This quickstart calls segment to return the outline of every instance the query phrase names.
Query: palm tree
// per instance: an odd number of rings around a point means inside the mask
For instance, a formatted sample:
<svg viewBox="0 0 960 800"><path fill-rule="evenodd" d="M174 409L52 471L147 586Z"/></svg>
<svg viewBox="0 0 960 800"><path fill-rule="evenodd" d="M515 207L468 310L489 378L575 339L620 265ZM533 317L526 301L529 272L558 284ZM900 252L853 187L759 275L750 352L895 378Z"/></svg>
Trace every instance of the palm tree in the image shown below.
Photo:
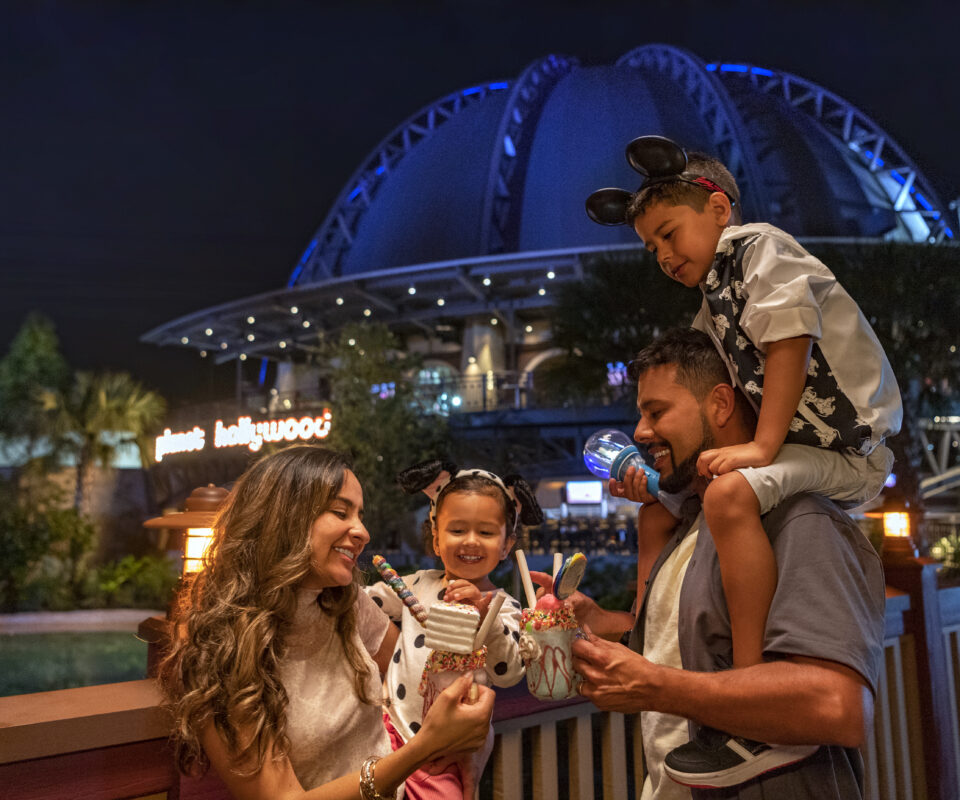
<svg viewBox="0 0 960 800"><path fill-rule="evenodd" d="M80 371L75 374L72 385L65 391L47 393L45 400L52 419L52 458L71 456L75 467L74 512L77 519L82 519L89 468L95 463L103 467L109 466L118 450L132 443L137 446L144 469L151 464L153 443L149 435L156 432L165 413L166 404L161 396L145 388L127 373L95 373ZM75 598L80 598L80 563L92 544L93 528L89 525L77 525L77 535L66 536L67 542L70 586Z"/></svg>
<svg viewBox="0 0 960 800"><path fill-rule="evenodd" d="M48 405L53 412L54 448L58 455L71 455L75 466L74 509L79 513L83 512L85 490L90 467L95 463L107 468L119 449L132 443L137 447L144 469L152 463L153 445L152 435L158 429L166 410L166 404L161 396L145 388L127 373L94 373L81 371L76 373L72 386L67 391L51 396Z"/></svg>

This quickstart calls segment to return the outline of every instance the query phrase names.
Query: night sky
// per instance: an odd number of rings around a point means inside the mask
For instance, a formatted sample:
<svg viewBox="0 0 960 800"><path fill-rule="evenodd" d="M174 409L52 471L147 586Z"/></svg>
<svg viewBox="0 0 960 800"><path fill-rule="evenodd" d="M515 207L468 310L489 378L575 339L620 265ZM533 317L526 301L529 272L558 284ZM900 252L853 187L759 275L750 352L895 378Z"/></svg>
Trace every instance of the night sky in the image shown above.
<svg viewBox="0 0 960 800"><path fill-rule="evenodd" d="M960 10L924 10L924 3L822 3L650 2L562 3L477 1L380 3L202 2L5 2L0 9L0 350L4 351L28 311L40 310L55 321L64 352L73 367L125 369L175 402L229 392L234 369L200 361L195 352L140 344L137 338L149 329L189 311L282 286L342 187L367 153L402 120L445 94L484 81L515 78L532 61L552 52L576 56L583 64L608 63L639 44L659 42L685 47L707 60L744 61L797 74L833 91L872 117L910 154L946 202L960 194L960 162L954 149L960 124L956 34L960 27Z"/></svg>

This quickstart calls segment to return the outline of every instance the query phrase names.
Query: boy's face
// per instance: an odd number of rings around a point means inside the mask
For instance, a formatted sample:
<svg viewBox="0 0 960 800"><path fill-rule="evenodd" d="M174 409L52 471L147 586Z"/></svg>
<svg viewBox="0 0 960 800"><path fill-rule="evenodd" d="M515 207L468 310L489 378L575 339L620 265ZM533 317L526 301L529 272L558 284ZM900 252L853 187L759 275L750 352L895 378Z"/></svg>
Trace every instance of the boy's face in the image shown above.
<svg viewBox="0 0 960 800"><path fill-rule="evenodd" d="M665 203L656 203L635 219L634 228L647 249L654 253L661 268L668 276L691 289L704 280L713 262L718 241L730 215L729 205L716 198L724 196L719 193L713 193L701 212L686 205L669 205Z"/></svg>

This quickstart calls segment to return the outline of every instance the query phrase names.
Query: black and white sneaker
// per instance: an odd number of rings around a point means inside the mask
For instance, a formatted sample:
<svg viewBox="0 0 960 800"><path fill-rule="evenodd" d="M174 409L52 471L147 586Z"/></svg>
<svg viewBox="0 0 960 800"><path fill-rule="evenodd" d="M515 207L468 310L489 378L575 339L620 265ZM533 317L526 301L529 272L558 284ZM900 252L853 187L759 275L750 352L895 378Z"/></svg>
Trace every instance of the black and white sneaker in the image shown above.
<svg viewBox="0 0 960 800"><path fill-rule="evenodd" d="M706 727L701 727L694 739L667 754L664 767L666 774L676 782L692 788L719 788L739 785L767 772L799 762L812 754L819 748L815 745L784 746L767 744L737 737Z"/></svg>

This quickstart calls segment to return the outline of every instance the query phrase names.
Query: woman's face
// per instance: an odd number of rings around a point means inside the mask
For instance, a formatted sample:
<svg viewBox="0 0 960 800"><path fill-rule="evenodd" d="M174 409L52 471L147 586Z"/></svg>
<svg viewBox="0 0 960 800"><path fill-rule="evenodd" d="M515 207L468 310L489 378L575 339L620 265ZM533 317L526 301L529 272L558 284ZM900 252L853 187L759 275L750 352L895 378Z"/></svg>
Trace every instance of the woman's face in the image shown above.
<svg viewBox="0 0 960 800"><path fill-rule="evenodd" d="M330 506L313 523L310 530L311 550L311 572L302 584L306 588L321 590L328 587L348 585L353 579L353 570L359 557L370 537L363 523L363 499L362 490L356 476L348 469L344 474L343 485Z"/></svg>

